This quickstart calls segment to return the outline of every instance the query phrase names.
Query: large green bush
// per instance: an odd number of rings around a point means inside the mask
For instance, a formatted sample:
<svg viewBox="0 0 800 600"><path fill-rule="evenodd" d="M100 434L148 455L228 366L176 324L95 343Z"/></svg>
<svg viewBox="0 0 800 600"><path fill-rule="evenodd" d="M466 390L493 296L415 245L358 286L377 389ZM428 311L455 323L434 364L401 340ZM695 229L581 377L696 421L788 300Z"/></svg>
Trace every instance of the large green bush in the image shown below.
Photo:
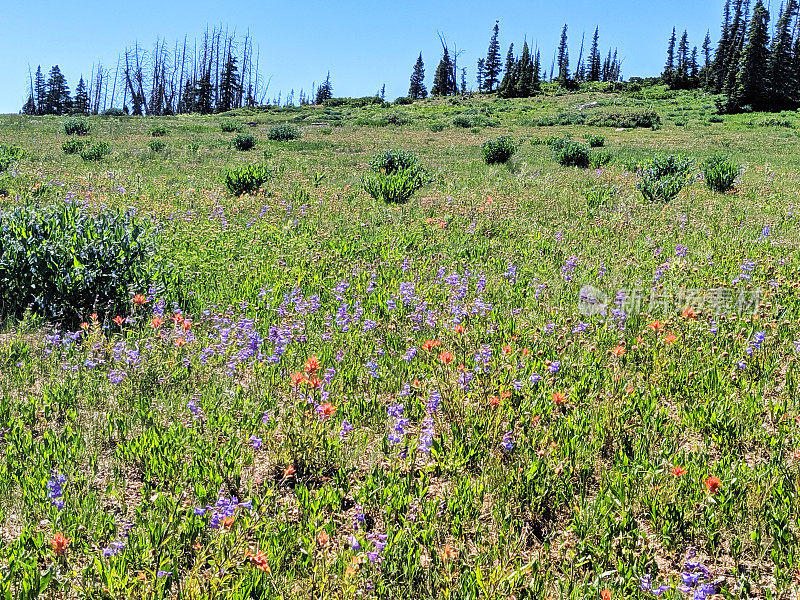
<svg viewBox="0 0 800 600"><path fill-rule="evenodd" d="M91 129L90 125L86 120L79 118L69 118L64 123L64 130L67 135L88 135Z"/></svg>
<svg viewBox="0 0 800 600"><path fill-rule="evenodd" d="M692 180L691 172L693 164L693 159L676 155L658 155L638 165L639 181L637 185L639 190L646 199L651 201L668 202L675 198L685 186L690 184Z"/></svg>
<svg viewBox="0 0 800 600"><path fill-rule="evenodd" d="M269 140L276 141L288 141L302 138L302 134L299 128L288 124L282 124L284 125L273 126L268 132L267 136Z"/></svg>
<svg viewBox="0 0 800 600"><path fill-rule="evenodd" d="M223 175L223 182L230 193L236 196L240 196L246 193L253 193L259 190L262 185L272 177L272 172L266 165L246 165L248 166L236 167L227 169Z"/></svg>
<svg viewBox="0 0 800 600"><path fill-rule="evenodd" d="M256 144L256 139L254 135L249 133L240 133L234 138L233 143L235 148L240 151L248 151L254 148Z"/></svg>
<svg viewBox="0 0 800 600"><path fill-rule="evenodd" d="M65 141L62 145L62 149L65 154L77 154L84 150L87 144L86 140L74 138L70 138Z"/></svg>
<svg viewBox="0 0 800 600"><path fill-rule="evenodd" d="M485 142L481 147L483 159L487 164L506 163L516 151L516 145L513 139L509 136L501 136L496 139Z"/></svg>
<svg viewBox="0 0 800 600"><path fill-rule="evenodd" d="M590 149L587 147L569 138L562 138L554 141L551 145L554 159L560 164L564 166L574 166L584 168L589 166Z"/></svg>
<svg viewBox="0 0 800 600"><path fill-rule="evenodd" d="M716 155L707 159L703 164L702 170L706 185L711 190L720 193L724 193L730 191L734 186L741 171L741 166L730 161L723 155Z"/></svg>
<svg viewBox="0 0 800 600"><path fill-rule="evenodd" d="M362 186L374 199L389 203L406 203L425 184L426 176L424 169L419 165L417 157L414 153L401 150L388 150L384 152L374 155L370 161L372 172L362 176Z"/></svg>
<svg viewBox="0 0 800 600"><path fill-rule="evenodd" d="M227 133L231 133L235 132L239 133L244 132L245 126L242 122L231 119L225 119L220 122L220 127L223 132Z"/></svg>
<svg viewBox="0 0 800 600"><path fill-rule="evenodd" d="M111 153L111 147L107 142L103 141L95 144L81 151L80 154L84 161L99 161Z"/></svg>
<svg viewBox="0 0 800 600"><path fill-rule="evenodd" d="M159 278L159 269L156 259L156 234L150 225L130 212L105 210L97 214L90 214L76 204L67 203L48 207L22 206L0 214L0 318L20 317L27 309L48 320L73 324L93 312L109 315L125 314L130 311L130 294L143 292Z"/></svg>
<svg viewBox="0 0 800 600"><path fill-rule="evenodd" d="M14 145L0 144L0 173L9 170L12 164L17 162L24 156L24 151L20 148Z"/></svg>
<svg viewBox="0 0 800 600"><path fill-rule="evenodd" d="M613 108L611 109L602 109L588 115L585 120L585 124L591 126L596 126L620 128L635 128L639 127L650 128L658 128L661 123L660 116L655 111L647 109L627 108Z"/></svg>

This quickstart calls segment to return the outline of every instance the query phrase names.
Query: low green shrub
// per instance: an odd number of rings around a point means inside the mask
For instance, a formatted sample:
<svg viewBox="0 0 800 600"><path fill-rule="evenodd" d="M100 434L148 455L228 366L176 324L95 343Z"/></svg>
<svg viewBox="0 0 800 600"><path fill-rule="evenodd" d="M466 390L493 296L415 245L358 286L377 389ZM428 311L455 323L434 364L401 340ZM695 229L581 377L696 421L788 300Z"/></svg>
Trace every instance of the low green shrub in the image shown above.
<svg viewBox="0 0 800 600"><path fill-rule="evenodd" d="M163 137L167 135L167 131L165 127L158 125L152 127L148 130L148 134L152 137Z"/></svg>
<svg viewBox="0 0 800 600"><path fill-rule="evenodd" d="M758 122L757 125L760 127L772 127L791 128L795 128L794 121L776 117L769 117Z"/></svg>
<svg viewBox="0 0 800 600"><path fill-rule="evenodd" d="M18 162L24 155L24 151L17 146L5 144L0 144L0 173L9 170L12 164Z"/></svg>
<svg viewBox="0 0 800 600"><path fill-rule="evenodd" d="M733 189L741 171L741 166L728 160L728 157L723 155L716 155L707 159L702 166L702 171L706 185L709 189L718 193L725 193Z"/></svg>
<svg viewBox="0 0 800 600"><path fill-rule="evenodd" d="M487 164L506 163L516 151L517 147L513 139L508 136L502 136L495 139L485 142L481 147L483 159Z"/></svg>
<svg viewBox="0 0 800 600"><path fill-rule="evenodd" d="M604 147L605 143L605 137L601 136L589 134L586 137L586 143L592 148Z"/></svg>
<svg viewBox="0 0 800 600"><path fill-rule="evenodd" d="M233 133L235 132L240 133L245 130L245 126L242 122L231 119L228 119L220 121L220 127L223 132L228 133Z"/></svg>
<svg viewBox="0 0 800 600"><path fill-rule="evenodd" d="M75 324L95 311L109 318L130 313L130 298L135 293L143 293L159 279L160 268L156 259L157 239L152 225L132 213L107 209L93 215L75 203L63 203L49 207L21 206L0 215L0 318L19 317L29 309L48 320Z"/></svg>
<svg viewBox="0 0 800 600"><path fill-rule="evenodd" d="M227 169L223 175L222 180L229 192L235 196L240 196L246 193L256 193L272 176L272 172L266 165L246 165L248 166L235 167Z"/></svg>
<svg viewBox="0 0 800 600"><path fill-rule="evenodd" d="M589 148L569 138L564 137L554 141L551 145L554 157L557 162L564 166L574 166L584 168L589 167L589 158L590 152Z"/></svg>
<svg viewBox="0 0 800 600"><path fill-rule="evenodd" d="M626 108L613 108L595 111L586 117L585 124L591 126L596 126L620 128L635 128L639 127L650 128L658 128L661 123L660 116L655 111L646 109Z"/></svg>
<svg viewBox="0 0 800 600"><path fill-rule="evenodd" d="M586 119L584 114L580 113L562 113L555 115L550 115L533 120L533 126L544 127L555 126L578 125L584 124Z"/></svg>
<svg viewBox="0 0 800 600"><path fill-rule="evenodd" d="M598 169L609 164L612 160L613 156L610 152L593 150L589 155L589 166L593 169Z"/></svg>
<svg viewBox="0 0 800 600"><path fill-rule="evenodd" d="M389 125L393 125L398 126L407 125L413 122L413 119L406 114L397 112L387 114L383 117Z"/></svg>
<svg viewBox="0 0 800 600"><path fill-rule="evenodd" d="M693 164L693 159L676 155L657 155L650 159L638 165L639 180L637 187L644 197L650 201L668 202L674 199L684 187L690 184L692 180L691 172Z"/></svg>
<svg viewBox="0 0 800 600"><path fill-rule="evenodd" d="M248 151L254 148L256 144L256 139L254 135L249 133L240 133L233 139L233 144L236 149L240 151Z"/></svg>
<svg viewBox="0 0 800 600"><path fill-rule="evenodd" d="M302 133L299 128L288 124L284 124L275 126L270 129L267 135L268 139L274 141L287 141L299 139L302 137Z"/></svg>
<svg viewBox="0 0 800 600"><path fill-rule="evenodd" d="M372 157L369 163L371 169L377 173L384 172L388 174L392 174L402 170L416 169L421 170L418 162L418 158L415 153L408 151L391 149L377 154Z"/></svg>
<svg viewBox="0 0 800 600"><path fill-rule="evenodd" d="M91 129L91 125L86 120L79 118L69 118L64 123L64 130L67 135L80 135L78 136L88 135Z"/></svg>
<svg viewBox="0 0 800 600"><path fill-rule="evenodd" d="M148 145L151 151L156 152L162 152L166 147L166 142L159 139L155 139L150 141Z"/></svg>
<svg viewBox="0 0 800 600"><path fill-rule="evenodd" d="M430 131L434 132L434 133L443 131L447 127L446 124L438 121L431 123L429 126Z"/></svg>
<svg viewBox="0 0 800 600"><path fill-rule="evenodd" d="M65 154L77 154L84 150L88 142L82 139L71 138L62 143L62 149Z"/></svg>
<svg viewBox="0 0 800 600"><path fill-rule="evenodd" d="M390 173L371 173L362 177L362 186L374 199L389 203L401 204L410 200L413 196L424 184L424 177L419 169L403 169Z"/></svg>
<svg viewBox="0 0 800 600"><path fill-rule="evenodd" d="M722 123L724 122L724 118L722 116L718 115L713 115L708 118L708 122L711 123Z"/></svg>
<svg viewBox="0 0 800 600"><path fill-rule="evenodd" d="M471 128L473 125L473 120L466 115L461 114L455 116L452 121L452 124L457 127L466 128Z"/></svg>
<svg viewBox="0 0 800 600"><path fill-rule="evenodd" d="M594 186L584 191L583 194L587 202L587 208L591 210L595 210L602 207L608 207L612 205L615 197L619 190L620 189L616 186L605 184Z"/></svg>
<svg viewBox="0 0 800 600"><path fill-rule="evenodd" d="M84 149L80 153L81 158L85 161L98 161L103 159L103 158L111 153L111 147L108 142L102 141Z"/></svg>
<svg viewBox="0 0 800 600"><path fill-rule="evenodd" d="M399 97L395 100L395 104L400 105L409 105L413 104L414 100L412 98L408 97Z"/></svg>

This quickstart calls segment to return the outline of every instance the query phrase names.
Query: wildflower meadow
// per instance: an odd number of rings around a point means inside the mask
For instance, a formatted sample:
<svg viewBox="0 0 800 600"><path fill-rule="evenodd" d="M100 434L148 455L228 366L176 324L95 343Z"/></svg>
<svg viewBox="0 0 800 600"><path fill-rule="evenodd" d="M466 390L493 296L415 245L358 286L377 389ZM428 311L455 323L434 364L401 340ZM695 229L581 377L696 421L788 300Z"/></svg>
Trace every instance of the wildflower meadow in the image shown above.
<svg viewBox="0 0 800 600"><path fill-rule="evenodd" d="M757 113L719 117L704 93L655 87L628 91L547 92L532 99L446 98L409 103L243 109L221 116L86 116L77 139L57 116L0 116L0 265L0 596L10 599L255 599L334 598L505 599L786 599L796 597L800 580L800 239L800 116L788 114L792 127L762 125ZM611 114L648 109L653 127L615 127ZM600 116L569 124L579 105Z"/></svg>

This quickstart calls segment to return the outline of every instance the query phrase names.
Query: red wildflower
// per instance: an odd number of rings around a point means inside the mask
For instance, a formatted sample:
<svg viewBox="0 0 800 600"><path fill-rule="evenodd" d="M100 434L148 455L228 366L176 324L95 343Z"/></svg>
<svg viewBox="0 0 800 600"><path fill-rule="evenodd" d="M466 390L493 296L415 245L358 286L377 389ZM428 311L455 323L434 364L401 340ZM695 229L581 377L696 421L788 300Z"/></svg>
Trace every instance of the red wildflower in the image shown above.
<svg viewBox="0 0 800 600"><path fill-rule="evenodd" d="M721 480L715 476L709 476L704 482L705 486L711 494L716 494L721 484Z"/></svg>
<svg viewBox="0 0 800 600"><path fill-rule="evenodd" d="M147 298L141 294L136 294L133 299L133 303L137 306L142 306L148 302Z"/></svg>
<svg viewBox="0 0 800 600"><path fill-rule="evenodd" d="M288 478L293 476L294 475L296 471L293 465L293 464L287 467L283 472L284 478Z"/></svg>
<svg viewBox="0 0 800 600"><path fill-rule="evenodd" d="M455 358L453 354L449 352L443 352L439 354L439 358L441 362L447 365L451 364Z"/></svg>
<svg viewBox="0 0 800 600"><path fill-rule="evenodd" d="M175 345L180 348L181 347L182 347L187 343L185 339L181 338L177 338L176 340L175 338Z"/></svg>
<svg viewBox="0 0 800 600"><path fill-rule="evenodd" d="M462 334L465 332L465 328L463 325L459 324L454 328L454 332L458 334Z"/></svg>
<svg viewBox="0 0 800 600"><path fill-rule="evenodd" d="M606 589L600 591L600 594L601 600L612 600L612 595L610 591Z"/></svg>
<svg viewBox="0 0 800 600"><path fill-rule="evenodd" d="M490 406L494 407L498 406L500 403L500 398L496 396L494 396L489 399Z"/></svg>
<svg viewBox="0 0 800 600"><path fill-rule="evenodd" d="M612 355L619 357L623 356L625 354L625 350L624 346L620 345L618 345L611 350Z"/></svg>
<svg viewBox="0 0 800 600"><path fill-rule="evenodd" d="M317 537L317 541L320 546L325 546L329 543L330 539L330 538L329 534L325 531L324 530L319 533Z"/></svg>
<svg viewBox="0 0 800 600"><path fill-rule="evenodd" d="M162 319L158 317L154 317L151 321L151 324L153 328L157 329L163 325L163 319Z"/></svg>
<svg viewBox="0 0 800 600"><path fill-rule="evenodd" d="M664 340L667 344L671 344L675 342L678 338L674 334L670 333L664 337Z"/></svg>
<svg viewBox="0 0 800 600"><path fill-rule="evenodd" d="M187 320L185 320L184 322L183 320L181 327L183 331L188 331L190 330L192 325L191 321Z"/></svg>
<svg viewBox="0 0 800 600"><path fill-rule="evenodd" d="M512 351L512 348L508 345L504 345L503 350L503 354L509 355Z"/></svg>
<svg viewBox="0 0 800 600"><path fill-rule="evenodd" d="M121 327L125 320L124 318L120 316L116 316L112 321L116 324Z"/></svg>
<svg viewBox="0 0 800 600"><path fill-rule="evenodd" d="M566 397L564 394L558 393L553 393L552 398L555 404L558 405L562 404L566 402Z"/></svg>
<svg viewBox="0 0 800 600"><path fill-rule="evenodd" d="M299 372L291 374L290 379L293 387L297 387L303 383L307 380L304 374Z"/></svg>
<svg viewBox="0 0 800 600"><path fill-rule="evenodd" d="M672 475L676 477L680 477L686 474L687 470L683 468L678 465L676 465L672 467L671 471Z"/></svg>
<svg viewBox="0 0 800 600"><path fill-rule="evenodd" d="M54 535L51 541L51 546L53 550L56 555L63 555L70 543L70 539L65 537L62 533L58 533Z"/></svg>
<svg viewBox="0 0 800 600"><path fill-rule="evenodd" d="M270 569L266 555L261 551L257 550L255 554L250 554L248 550L247 557L250 562L255 565L255 567L265 572L269 573Z"/></svg>
<svg viewBox="0 0 800 600"><path fill-rule="evenodd" d="M304 369L307 374L312 374L318 371L321 366L319 361L316 356L310 356L306 361Z"/></svg>
<svg viewBox="0 0 800 600"><path fill-rule="evenodd" d="M648 326L650 329L658 333L664 329L664 324L657 320L650 323Z"/></svg>
<svg viewBox="0 0 800 600"><path fill-rule="evenodd" d="M335 413L336 409L332 404L328 403L324 403L318 407L318 412L323 418L327 418L331 416Z"/></svg>
<svg viewBox="0 0 800 600"><path fill-rule="evenodd" d="M170 317L172 321L176 324L180 324L184 321L184 317L183 315L179 313L175 313Z"/></svg>
<svg viewBox="0 0 800 600"><path fill-rule="evenodd" d="M426 340L422 345L422 349L426 351L429 351L436 347L439 347L442 343L438 340Z"/></svg>

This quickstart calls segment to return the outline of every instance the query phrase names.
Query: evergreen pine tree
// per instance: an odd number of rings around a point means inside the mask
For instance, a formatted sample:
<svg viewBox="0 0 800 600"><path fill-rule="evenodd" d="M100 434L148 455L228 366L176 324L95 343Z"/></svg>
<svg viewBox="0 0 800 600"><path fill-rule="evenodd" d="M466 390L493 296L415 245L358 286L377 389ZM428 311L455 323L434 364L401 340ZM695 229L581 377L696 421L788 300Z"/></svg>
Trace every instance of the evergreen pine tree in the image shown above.
<svg viewBox="0 0 800 600"><path fill-rule="evenodd" d="M516 88L515 69L516 61L514 55L514 44L511 43L508 50L505 63L504 75L503 79L498 88L498 95L505 98L513 97Z"/></svg>
<svg viewBox="0 0 800 600"><path fill-rule="evenodd" d="M90 103L85 83L82 76L81 76L78 84L75 90L75 96L73 104L73 112L80 114L89 114L90 110Z"/></svg>
<svg viewBox="0 0 800 600"><path fill-rule="evenodd" d="M184 113L189 113L196 112L196 107L195 86L191 80L187 80L184 86L180 103L179 112Z"/></svg>
<svg viewBox="0 0 800 600"><path fill-rule="evenodd" d="M735 96L730 99L730 106L739 110L748 106L755 110L763 110L769 106L768 74L769 58L769 13L761 1L757 1L749 27L748 39L741 56L741 62L736 79L736 87Z"/></svg>
<svg viewBox="0 0 800 600"><path fill-rule="evenodd" d="M708 30L702 47L704 64L701 70L702 88L709 90L711 79L711 45L710 32Z"/></svg>
<svg viewBox="0 0 800 600"><path fill-rule="evenodd" d="M34 90L37 109L37 114L45 114L47 101L47 87L45 78L41 70L41 66L38 66L35 77Z"/></svg>
<svg viewBox="0 0 800 600"><path fill-rule="evenodd" d="M694 46L690 57L688 65L688 69L689 87L693 88L698 86L699 67L698 60L698 50L696 46Z"/></svg>
<svg viewBox="0 0 800 600"><path fill-rule="evenodd" d="M526 98L530 97L534 95L533 80L533 63L527 41L525 41L519 61L515 67L519 74L518 78L515 85L515 97Z"/></svg>
<svg viewBox="0 0 800 600"><path fill-rule="evenodd" d="M201 78L195 82L195 89L194 93L195 99L195 110L202 114L209 114L213 112L213 86L211 82L211 75L209 69ZM138 100L134 105L134 114L141 114L141 101Z"/></svg>
<svg viewBox="0 0 800 600"><path fill-rule="evenodd" d="M484 84L487 92L494 92L498 83L502 65L500 51L500 47L498 39L499 33L499 22L496 22L490 42L484 66Z"/></svg>
<svg viewBox="0 0 800 600"><path fill-rule="evenodd" d="M600 80L601 72L601 58L599 52L599 27L597 27L595 31L591 48L588 58L588 72L587 77L588 81L596 82Z"/></svg>
<svg viewBox="0 0 800 600"><path fill-rule="evenodd" d="M672 34L668 43L667 58L663 73L662 74L662 79L666 85L672 86L675 75L675 57L676 35L676 30L674 26L673 29Z"/></svg>
<svg viewBox="0 0 800 600"><path fill-rule="evenodd" d="M45 102L46 109L44 114L52 114L61 115L69 112L71 105L71 101L66 79L61 72L57 64L51 68L47 83L47 90Z"/></svg>
<svg viewBox="0 0 800 600"><path fill-rule="evenodd" d="M236 108L235 104L237 99L240 97L242 89L240 82L237 63L237 57L230 51L220 77L219 90L219 103L217 107L218 112L226 112Z"/></svg>
<svg viewBox="0 0 800 600"><path fill-rule="evenodd" d="M558 49L558 78L559 82L562 87L567 87L569 83L569 55L567 41L567 24L564 24Z"/></svg>
<svg viewBox="0 0 800 600"><path fill-rule="evenodd" d="M532 67L533 79L533 89L536 93L540 90L541 84L541 78L540 74L541 68L541 61L540 52L538 48L537 49L535 57Z"/></svg>
<svg viewBox="0 0 800 600"><path fill-rule="evenodd" d="M678 46L677 59L677 67L675 71L672 83L673 88L683 89L688 87L689 73L689 61L690 63L689 51L688 32L685 30L682 35Z"/></svg>
<svg viewBox="0 0 800 600"><path fill-rule="evenodd" d="M36 115L36 104L34 98L34 94L30 93L28 99L22 108L21 113L27 115Z"/></svg>
<svg viewBox="0 0 800 600"><path fill-rule="evenodd" d="M612 69L612 51L610 47L608 53L604 61L602 71L602 81L607 82L611 81Z"/></svg>
<svg viewBox="0 0 800 600"><path fill-rule="evenodd" d="M332 85L330 79L330 72L328 72L325 81L317 89L315 102L316 101L317 106L323 104L325 100L333 99L333 90Z"/></svg>
<svg viewBox="0 0 800 600"><path fill-rule="evenodd" d="M482 58L477 61L477 72L476 79L478 91L480 94L484 89L484 82L485 60Z"/></svg>
<svg viewBox="0 0 800 600"><path fill-rule="evenodd" d="M410 81L408 96L413 99L422 99L427 97L427 90L424 83L425 74L422 53L420 53L414 67Z"/></svg>
<svg viewBox="0 0 800 600"><path fill-rule="evenodd" d="M792 26L798 7L797 0L789 0L783 8L776 25L775 36L770 50L769 73L769 86L774 104L773 108L780 109L793 107L797 99L796 74L793 70L793 45Z"/></svg>
<svg viewBox="0 0 800 600"><path fill-rule="evenodd" d="M448 96L456 93L456 85L453 73L453 64L447 46L443 42L443 55L437 68L434 77L433 85L430 93L435 96Z"/></svg>
<svg viewBox="0 0 800 600"><path fill-rule="evenodd" d="M708 76L709 84L708 89L717 93L721 91L727 76L727 66L726 61L729 53L731 40L731 0L726 0L723 15L723 21L721 29L721 36L716 49L714 60L711 67L711 71Z"/></svg>

